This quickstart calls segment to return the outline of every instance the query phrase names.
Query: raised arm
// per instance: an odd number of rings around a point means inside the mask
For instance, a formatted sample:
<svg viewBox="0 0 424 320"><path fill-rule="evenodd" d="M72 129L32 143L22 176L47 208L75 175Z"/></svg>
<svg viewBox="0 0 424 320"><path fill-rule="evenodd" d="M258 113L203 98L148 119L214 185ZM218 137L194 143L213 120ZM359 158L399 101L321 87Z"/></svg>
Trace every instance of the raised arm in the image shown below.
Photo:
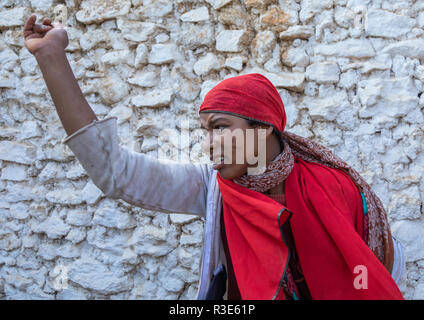
<svg viewBox="0 0 424 320"><path fill-rule="evenodd" d="M24 32L25 46L35 57L38 63L60 119L65 130L68 135L97 119L95 114L84 97L75 77L65 54L65 49L68 44L67 32L60 26L52 26L50 19L44 19L42 24L36 24L36 15L31 15L26 22L24 28Z"/></svg>
<svg viewBox="0 0 424 320"><path fill-rule="evenodd" d="M185 213L205 216L208 187L212 172L212 165L196 163L184 163L171 160L157 159L148 155L132 151L118 143L117 126L117 117L108 117L101 120L96 120L61 141L68 145L97 187L102 190L105 195L111 198L120 199L137 206L147 209L170 213Z"/></svg>
<svg viewBox="0 0 424 320"><path fill-rule="evenodd" d="M27 21L24 28L25 46L35 56L37 60L63 126L68 136L63 140L71 149L94 183L106 196L117 199L122 199L127 202L148 209L171 213L185 213L205 216L208 186L212 165L187 163L180 163L176 161L159 160L144 154L134 152L120 145L118 141L116 117L99 120L85 99L74 76L64 51L68 43L66 31L59 26L52 26L49 19L45 19L42 25L35 24L36 16L32 15Z"/></svg>

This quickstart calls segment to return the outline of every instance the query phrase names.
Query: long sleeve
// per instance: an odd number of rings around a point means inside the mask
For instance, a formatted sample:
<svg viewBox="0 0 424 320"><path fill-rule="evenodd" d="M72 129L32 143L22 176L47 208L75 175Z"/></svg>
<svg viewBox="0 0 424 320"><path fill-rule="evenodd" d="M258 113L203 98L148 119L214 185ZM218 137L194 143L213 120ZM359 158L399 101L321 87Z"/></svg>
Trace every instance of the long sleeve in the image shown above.
<svg viewBox="0 0 424 320"><path fill-rule="evenodd" d="M157 159L149 155L135 152L119 144L117 130L117 117L113 116L100 120L96 120L76 131L62 140L72 151L96 186L107 196L114 199L121 199L129 203L146 209L169 213L184 213L205 216L206 212L206 203L208 184L211 171L211 164L187 163L164 159Z"/></svg>

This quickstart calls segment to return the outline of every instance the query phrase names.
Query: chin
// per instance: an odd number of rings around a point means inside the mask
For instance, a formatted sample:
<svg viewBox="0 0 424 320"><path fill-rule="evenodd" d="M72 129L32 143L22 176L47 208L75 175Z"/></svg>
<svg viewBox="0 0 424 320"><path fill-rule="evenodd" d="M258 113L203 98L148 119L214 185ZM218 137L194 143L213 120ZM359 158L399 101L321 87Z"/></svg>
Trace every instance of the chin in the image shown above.
<svg viewBox="0 0 424 320"><path fill-rule="evenodd" d="M223 179L232 180L241 176L246 172L246 169L235 167L237 166L231 165L224 165L222 168L217 170Z"/></svg>

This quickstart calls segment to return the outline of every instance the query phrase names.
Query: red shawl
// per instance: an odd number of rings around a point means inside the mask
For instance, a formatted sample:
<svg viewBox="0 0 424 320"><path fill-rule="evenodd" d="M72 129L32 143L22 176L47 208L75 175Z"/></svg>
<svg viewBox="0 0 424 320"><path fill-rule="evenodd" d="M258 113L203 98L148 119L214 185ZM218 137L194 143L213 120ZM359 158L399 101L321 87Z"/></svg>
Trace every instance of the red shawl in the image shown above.
<svg viewBox="0 0 424 320"><path fill-rule="evenodd" d="M309 289L313 299L403 299L402 294L388 271L370 249L361 237L360 215L364 214L361 195L356 186L345 172L318 163L314 163L295 157L295 163L292 171L285 181L285 191L287 208L263 194L241 186L216 174L222 197L227 239L236 278L242 299L282 299L280 284L286 268L288 259L288 252L280 226L289 219L291 226L298 256ZM216 86L207 94L199 112L223 112L272 124L279 132L283 132L286 121L284 106L277 91L270 81L260 74L250 74L226 79ZM367 277L367 289L355 288L354 281L357 276ZM366 276L362 265L366 268Z"/></svg>

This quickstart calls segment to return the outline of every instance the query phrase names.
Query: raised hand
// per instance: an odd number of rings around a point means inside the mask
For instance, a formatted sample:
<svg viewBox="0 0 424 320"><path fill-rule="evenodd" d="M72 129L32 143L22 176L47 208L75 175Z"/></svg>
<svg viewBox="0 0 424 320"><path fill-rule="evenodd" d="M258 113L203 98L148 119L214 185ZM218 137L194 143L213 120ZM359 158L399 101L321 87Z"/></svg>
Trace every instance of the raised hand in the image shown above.
<svg viewBox="0 0 424 320"><path fill-rule="evenodd" d="M56 49L64 50L67 46L69 42L66 30L61 25L53 26L49 18L45 18L42 24L35 23L36 19L36 15L32 14L28 19L25 24L23 33L24 35L24 39L25 47L34 55L41 49L50 50L58 50Z"/></svg>

